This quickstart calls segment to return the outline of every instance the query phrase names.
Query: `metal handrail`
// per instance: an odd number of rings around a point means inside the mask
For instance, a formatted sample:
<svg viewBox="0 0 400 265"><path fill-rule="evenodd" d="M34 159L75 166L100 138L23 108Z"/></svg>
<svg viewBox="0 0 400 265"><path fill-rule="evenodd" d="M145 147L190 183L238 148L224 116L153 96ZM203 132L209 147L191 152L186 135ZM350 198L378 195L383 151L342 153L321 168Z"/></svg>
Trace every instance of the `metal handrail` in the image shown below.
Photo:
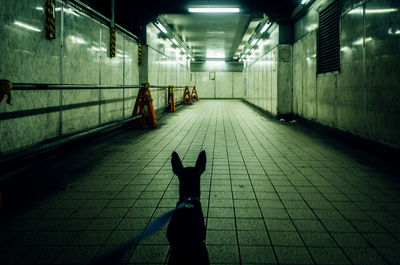
<svg viewBox="0 0 400 265"><path fill-rule="evenodd" d="M25 83L13 83L13 90L57 90L55 89L62 90L75 90L89 89L87 90L94 89L114 89L135 88L140 88L144 86L138 85L105 85L83 84L47 84Z"/></svg>
<svg viewBox="0 0 400 265"><path fill-rule="evenodd" d="M29 83L13 83L13 90L57 90L55 89L62 90L80 90L103 89L127 89L142 88L144 85L106 85L84 84L51 84ZM170 87L168 86L154 85L150 85L149 88L158 88L167 89ZM187 86L175 86L175 88L184 88Z"/></svg>

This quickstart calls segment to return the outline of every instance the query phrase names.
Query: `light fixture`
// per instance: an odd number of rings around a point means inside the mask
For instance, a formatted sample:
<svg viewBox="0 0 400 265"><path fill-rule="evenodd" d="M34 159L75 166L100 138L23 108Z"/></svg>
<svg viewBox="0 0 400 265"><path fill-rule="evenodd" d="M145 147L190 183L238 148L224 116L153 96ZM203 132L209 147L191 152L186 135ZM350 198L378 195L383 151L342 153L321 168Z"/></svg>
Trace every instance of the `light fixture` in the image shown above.
<svg viewBox="0 0 400 265"><path fill-rule="evenodd" d="M258 43L258 39L254 39L251 43L251 46L253 46L257 44Z"/></svg>
<svg viewBox="0 0 400 265"><path fill-rule="evenodd" d="M167 31L163 25L159 22L157 21L155 24L162 32L167 33Z"/></svg>
<svg viewBox="0 0 400 265"><path fill-rule="evenodd" d="M206 7L208 8L188 8L188 11L192 13L236 13L240 12L240 9L238 8L210 8Z"/></svg>
<svg viewBox="0 0 400 265"><path fill-rule="evenodd" d="M398 9L394 8L389 8L391 9L366 9L365 12L367 14L382 14L389 13L398 12ZM355 14L362 15L363 13L363 9L354 9L350 11L349 14Z"/></svg>
<svg viewBox="0 0 400 265"><path fill-rule="evenodd" d="M172 38L171 41L176 45L178 45L179 44L175 38Z"/></svg>
<svg viewBox="0 0 400 265"><path fill-rule="evenodd" d="M271 24L271 23L272 22L268 21L261 30L260 32L261 34L265 32L269 27Z"/></svg>
<svg viewBox="0 0 400 265"><path fill-rule="evenodd" d="M224 64L226 63L224 59L223 61L222 59L220 60L206 60L206 62L204 63L209 64L218 65L218 64L222 65L220 64Z"/></svg>
<svg viewBox="0 0 400 265"><path fill-rule="evenodd" d="M206 58L221 59L225 58L225 52L221 50L217 50L210 49L206 50Z"/></svg>
<svg viewBox="0 0 400 265"><path fill-rule="evenodd" d="M305 5L309 3L311 1L309 0L302 0L301 3L303 5Z"/></svg>
<svg viewBox="0 0 400 265"><path fill-rule="evenodd" d="M246 54L247 53L251 51L249 50L251 49L247 48L244 53Z"/></svg>
<svg viewBox="0 0 400 265"><path fill-rule="evenodd" d="M18 21L14 21L14 25L15 24L20 27L30 30L38 32L41 32L41 29L38 28L28 24L23 23L23 22Z"/></svg>
<svg viewBox="0 0 400 265"><path fill-rule="evenodd" d="M391 8L389 9L366 9L366 13L369 14L376 14L391 13L399 11L397 10L399 9Z"/></svg>

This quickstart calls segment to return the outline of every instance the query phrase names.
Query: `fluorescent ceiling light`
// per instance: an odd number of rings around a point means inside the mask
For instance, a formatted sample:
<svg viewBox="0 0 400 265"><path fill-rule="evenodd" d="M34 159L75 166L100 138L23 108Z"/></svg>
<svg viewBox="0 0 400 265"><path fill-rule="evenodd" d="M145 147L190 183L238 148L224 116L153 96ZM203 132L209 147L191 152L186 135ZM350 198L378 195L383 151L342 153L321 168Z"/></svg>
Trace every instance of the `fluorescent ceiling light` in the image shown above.
<svg viewBox="0 0 400 265"><path fill-rule="evenodd" d="M208 60L207 59L206 64L214 64L212 65L221 64L225 64L226 63L225 60Z"/></svg>
<svg viewBox="0 0 400 265"><path fill-rule="evenodd" d="M188 8L189 12L194 13L237 13L241 10L238 8Z"/></svg>
<svg viewBox="0 0 400 265"><path fill-rule="evenodd" d="M162 32L167 33L167 31L163 25L159 22L157 21L155 24Z"/></svg>
<svg viewBox="0 0 400 265"><path fill-rule="evenodd" d="M245 53L247 53L251 50L247 48L245 51Z"/></svg>
<svg viewBox="0 0 400 265"><path fill-rule="evenodd" d="M225 58L225 52L221 50L216 50L218 51L212 50L207 50L206 53L206 58L211 58L220 59Z"/></svg>
<svg viewBox="0 0 400 265"><path fill-rule="evenodd" d="M254 39L251 43L252 46L256 45L258 41L258 39Z"/></svg>
<svg viewBox="0 0 400 265"><path fill-rule="evenodd" d="M171 41L176 45L178 45L179 44L176 39L172 38Z"/></svg>
<svg viewBox="0 0 400 265"><path fill-rule="evenodd" d="M303 5L305 5L309 3L311 1L309 0L302 0L301 3Z"/></svg>
<svg viewBox="0 0 400 265"><path fill-rule="evenodd" d="M369 14L375 14L390 13L396 12L399 10L397 9L392 8L390 9L366 9L366 13Z"/></svg>
<svg viewBox="0 0 400 265"><path fill-rule="evenodd" d="M389 13L398 12L398 9L392 8L390 9L367 9L365 10L366 14L380 14ZM357 14L362 15L363 13L363 9L357 8L359 9L354 9L349 12L349 14Z"/></svg>
<svg viewBox="0 0 400 265"><path fill-rule="evenodd" d="M38 28L28 24L26 24L22 22L18 21L14 21L14 24L18 25L20 27L30 30L38 32L41 32L41 29Z"/></svg>
<svg viewBox="0 0 400 265"><path fill-rule="evenodd" d="M264 33L268 28L271 24L272 23L268 21L261 30L260 33Z"/></svg>

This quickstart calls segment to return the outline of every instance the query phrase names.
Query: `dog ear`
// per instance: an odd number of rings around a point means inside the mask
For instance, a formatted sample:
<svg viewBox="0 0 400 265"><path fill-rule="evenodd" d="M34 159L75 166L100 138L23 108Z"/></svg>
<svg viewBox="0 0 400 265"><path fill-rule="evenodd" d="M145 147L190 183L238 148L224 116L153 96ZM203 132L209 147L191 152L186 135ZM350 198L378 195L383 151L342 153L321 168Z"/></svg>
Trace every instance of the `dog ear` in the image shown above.
<svg viewBox="0 0 400 265"><path fill-rule="evenodd" d="M181 161L177 153L174 151L172 154L171 162L173 171L175 174L179 176L183 169L183 166Z"/></svg>
<svg viewBox="0 0 400 265"><path fill-rule="evenodd" d="M206 167L206 154L204 150L201 152L200 153L196 162L196 166L195 167L197 171L198 171L200 175L201 174L205 171Z"/></svg>

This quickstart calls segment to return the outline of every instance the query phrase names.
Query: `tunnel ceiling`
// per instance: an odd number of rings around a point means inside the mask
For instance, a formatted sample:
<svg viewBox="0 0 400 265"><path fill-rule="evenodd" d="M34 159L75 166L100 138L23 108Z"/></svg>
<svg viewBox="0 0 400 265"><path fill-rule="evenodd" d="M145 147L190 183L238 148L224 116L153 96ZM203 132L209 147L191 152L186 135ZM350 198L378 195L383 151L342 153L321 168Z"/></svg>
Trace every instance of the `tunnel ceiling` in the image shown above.
<svg viewBox="0 0 400 265"><path fill-rule="evenodd" d="M191 49L192 54L197 61L207 58L232 58L234 55L236 50L239 45L252 17L250 14L227 14L223 15L197 14L165 14L160 16L160 19L164 20L181 38Z"/></svg>
<svg viewBox="0 0 400 265"><path fill-rule="evenodd" d="M139 2L131 1L115 0L116 16L116 23L122 26L138 36L143 35L143 25L161 18L190 47L196 60L202 60L208 58L219 58L232 59L245 34L249 27L256 27L255 21L260 21L264 14L272 21L281 24L285 24L290 23L291 14L301 0L269 0L257 1L253 0L231 1L222 0L218 1L170 1L148 0ZM240 13L224 14L196 14L188 13L187 8L191 6L234 6L240 8ZM82 0L86 3L107 17L111 17L110 6L111 0Z"/></svg>

